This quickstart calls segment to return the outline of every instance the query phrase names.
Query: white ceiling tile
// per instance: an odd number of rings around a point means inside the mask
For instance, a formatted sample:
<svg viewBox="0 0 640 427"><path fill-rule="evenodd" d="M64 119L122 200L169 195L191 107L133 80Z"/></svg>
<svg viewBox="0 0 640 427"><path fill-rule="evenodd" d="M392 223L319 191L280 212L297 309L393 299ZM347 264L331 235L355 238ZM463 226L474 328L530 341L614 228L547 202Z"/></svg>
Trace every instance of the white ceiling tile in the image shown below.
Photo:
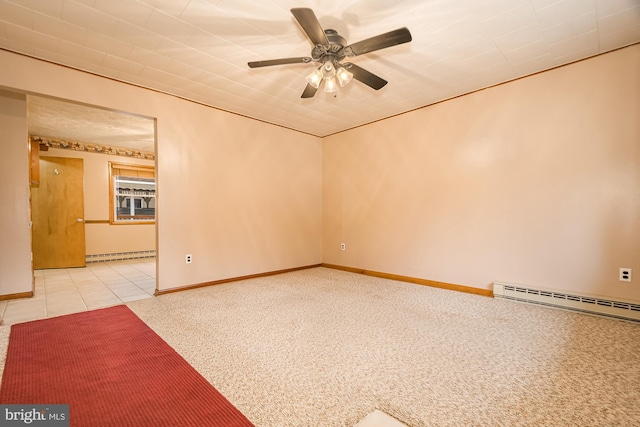
<svg viewBox="0 0 640 427"><path fill-rule="evenodd" d="M564 24L573 20L582 15L591 14L596 12L596 7L595 0L561 0L541 9L536 10L538 21L542 27L547 27Z"/></svg>
<svg viewBox="0 0 640 427"><path fill-rule="evenodd" d="M537 23L537 19L531 4L527 2L510 9L483 22L485 30L491 37L495 38L512 33L524 27L528 27Z"/></svg>
<svg viewBox="0 0 640 427"><path fill-rule="evenodd" d="M97 65L102 63L106 55L104 52L89 48L85 46L81 46L83 47L79 47L75 54L79 60L85 63L95 64Z"/></svg>
<svg viewBox="0 0 640 427"><path fill-rule="evenodd" d="M174 60L170 60L164 67L165 70L173 74L178 75L188 80L196 80L205 73L201 68L194 67L187 63L182 62Z"/></svg>
<svg viewBox="0 0 640 427"><path fill-rule="evenodd" d="M62 18L63 6L66 0L49 0L45 1L39 0L19 0L13 2L29 9L39 12L43 14L52 16L58 18Z"/></svg>
<svg viewBox="0 0 640 427"><path fill-rule="evenodd" d="M190 2L190 0L140 0L141 2L146 4L151 7L155 8L164 12L171 15L178 16Z"/></svg>
<svg viewBox="0 0 640 427"><path fill-rule="evenodd" d="M566 55L562 56L558 56L554 58L558 65L562 65L569 64L576 61L596 55L600 52L598 48L592 47L588 47L581 51L569 51Z"/></svg>
<svg viewBox="0 0 640 427"><path fill-rule="evenodd" d="M629 28L631 29L640 30L640 4L634 8L627 9L626 11L620 12L606 16L598 20L598 25L599 31L603 34L612 33Z"/></svg>
<svg viewBox="0 0 640 427"><path fill-rule="evenodd" d="M505 56L511 65L526 63L533 58L538 58L546 55L550 55L551 52L547 43L541 41L522 46L504 53Z"/></svg>
<svg viewBox="0 0 640 427"><path fill-rule="evenodd" d="M47 44L52 43L54 39L45 35L24 27L10 24L7 24L5 28L8 39L21 43L29 44L35 48L41 48L41 44Z"/></svg>
<svg viewBox="0 0 640 427"><path fill-rule="evenodd" d="M626 46L637 43L640 43L640 32L636 31L631 31L627 28L618 31L600 35L600 48L603 53L608 51L617 49L621 47Z"/></svg>
<svg viewBox="0 0 640 427"><path fill-rule="evenodd" d="M102 65L117 71L122 72L133 75L139 75L144 68L144 66L136 62L125 59L111 55L105 55Z"/></svg>
<svg viewBox="0 0 640 427"><path fill-rule="evenodd" d="M88 31L86 39L86 46L93 49L124 58L128 58L133 49L133 45L101 34L89 32Z"/></svg>
<svg viewBox="0 0 640 427"><path fill-rule="evenodd" d="M71 0L73 1L80 4L83 4L90 7L94 7L96 2L96 0Z"/></svg>
<svg viewBox="0 0 640 427"><path fill-rule="evenodd" d="M4 49L11 51L44 59L45 57L36 56L35 54L36 46L24 39L20 40L15 38L15 34L11 34L10 30L11 26L9 24L3 23L3 25L7 38L0 40Z"/></svg>
<svg viewBox="0 0 640 427"><path fill-rule="evenodd" d="M195 49L187 48L179 43L165 39L155 51L156 53L166 57L174 61L179 61L187 64L198 63L202 63L206 61L207 56L200 51Z"/></svg>
<svg viewBox="0 0 640 427"><path fill-rule="evenodd" d="M113 34L116 28L117 20L110 16L95 9L82 4L69 1L65 1L62 17L63 20L81 27L89 29L93 32L109 35Z"/></svg>
<svg viewBox="0 0 640 427"><path fill-rule="evenodd" d="M599 49L599 40L597 31L593 31L558 43L550 44L549 48L552 54L556 58L572 57L573 52L582 52L586 51L593 52L592 54L598 53Z"/></svg>
<svg viewBox="0 0 640 427"><path fill-rule="evenodd" d="M463 2L453 2L447 7L441 7L442 0L438 0L430 2L426 2L415 13L422 17L425 28L432 32L436 32L444 29L452 25L466 17L472 15L472 11L467 8Z"/></svg>
<svg viewBox="0 0 640 427"><path fill-rule="evenodd" d="M538 72L550 69L558 65L562 65L549 53L548 53L541 56L532 58L528 60L513 64L513 68L517 77L526 76L536 73L531 70L538 70Z"/></svg>
<svg viewBox="0 0 640 427"><path fill-rule="evenodd" d="M320 136L346 129L504 81L531 74L640 41L640 0L403 0L396 2L381 0L299 0L295 5L288 0L59 0L0 0L0 47L179 96L219 108ZM300 99L306 75L320 64L295 64L249 69L246 62L255 60L310 56L312 45L289 11L292 6L312 7L322 26L336 28L350 44L406 25L411 31L413 42L347 59L390 82L378 92L356 80L340 90L335 98L320 89L313 99Z"/></svg>
<svg viewBox="0 0 640 427"><path fill-rule="evenodd" d="M520 47L542 42L544 41L544 34L539 26L536 24L523 27L513 32L495 38L494 42L502 52L508 52L520 48Z"/></svg>
<svg viewBox="0 0 640 427"><path fill-rule="evenodd" d="M92 70L92 67L100 66L106 55L100 52L93 51L74 44L61 43L56 50L60 55L64 55L68 59L66 63L70 66L75 66L75 63L83 64L84 70Z"/></svg>
<svg viewBox="0 0 640 427"><path fill-rule="evenodd" d="M508 10L527 4L529 4L529 0L486 0L482 1L474 0L467 0L465 3L467 9L471 11L480 22L483 22L504 14ZM441 4L439 7L446 9L448 5Z"/></svg>
<svg viewBox="0 0 640 427"><path fill-rule="evenodd" d="M609 15L618 13L638 6L638 0L596 0L598 14L601 18Z"/></svg>
<svg viewBox="0 0 640 427"><path fill-rule="evenodd" d="M462 65L455 62L450 62L443 60L444 61L439 61L429 65L430 66L425 67L424 71L439 81L449 81L449 79L456 81L463 80L466 76L467 71Z"/></svg>
<svg viewBox="0 0 640 427"><path fill-rule="evenodd" d="M33 19L33 30L41 32L45 31L53 37L67 40L80 45L84 44L86 37L87 31L86 29L67 22L62 21L58 19L39 14L34 14Z"/></svg>
<svg viewBox="0 0 640 427"><path fill-rule="evenodd" d="M543 30L545 36L548 42L552 44L587 33L598 30L597 16L595 12L591 12L574 18L558 24L546 27Z"/></svg>
<svg viewBox="0 0 640 427"><path fill-rule="evenodd" d="M131 1L126 1L126 6L123 2L123 0L95 0L95 4L94 8L111 16L137 26L143 26L146 24L154 10L152 7L139 2Z"/></svg>
<svg viewBox="0 0 640 427"><path fill-rule="evenodd" d="M493 48L479 53L473 56L459 60L459 62L466 70L477 70L487 68L493 68L497 65L504 66L508 65L506 60L502 52L495 46Z"/></svg>
<svg viewBox="0 0 640 427"><path fill-rule="evenodd" d="M195 32L195 28L191 25L172 16L158 10L154 10L148 20L144 27L150 31L176 41L186 44Z"/></svg>
<svg viewBox="0 0 640 427"><path fill-rule="evenodd" d="M478 38L479 35L481 38L484 33L484 29L481 23L476 20L471 16L467 15L456 21L451 23L445 27L431 32L439 40L445 40L450 44L455 44L471 38Z"/></svg>
<svg viewBox="0 0 640 427"><path fill-rule="evenodd" d="M138 62L142 65L160 69L171 60L167 57L159 54L153 51L146 50L136 46L135 46L127 57L127 59Z"/></svg>
<svg viewBox="0 0 640 427"><path fill-rule="evenodd" d="M0 2L0 21L5 21L10 22L16 25L22 26L28 28L32 28L34 11L15 4L7 2Z"/></svg>
<svg viewBox="0 0 640 427"><path fill-rule="evenodd" d="M531 3L535 10L538 10L549 6L562 0L531 0Z"/></svg>
<svg viewBox="0 0 640 427"><path fill-rule="evenodd" d="M141 78L148 79L149 81L167 84L171 84L171 82L177 82L177 76L171 74L163 70L152 68L154 67L145 67L139 74Z"/></svg>
<svg viewBox="0 0 640 427"><path fill-rule="evenodd" d="M119 40L143 49L153 50L159 47L165 38L158 34L149 31L144 28L139 27L123 21L119 21L116 26L116 30L113 37Z"/></svg>
<svg viewBox="0 0 640 427"><path fill-rule="evenodd" d="M510 80L513 76L513 69L508 64L498 64L493 66L475 69L470 74L470 81L472 81L472 86L476 86L478 88L484 88L495 85L502 82Z"/></svg>

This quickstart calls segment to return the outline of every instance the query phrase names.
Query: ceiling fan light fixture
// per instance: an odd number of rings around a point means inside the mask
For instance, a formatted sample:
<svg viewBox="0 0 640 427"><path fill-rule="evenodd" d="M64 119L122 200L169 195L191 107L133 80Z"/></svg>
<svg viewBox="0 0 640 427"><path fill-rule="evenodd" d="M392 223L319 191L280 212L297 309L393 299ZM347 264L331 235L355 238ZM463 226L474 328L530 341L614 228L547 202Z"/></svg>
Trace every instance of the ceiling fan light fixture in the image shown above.
<svg viewBox="0 0 640 427"><path fill-rule="evenodd" d="M307 82L312 86L317 89L322 81L324 77L322 70L322 67L320 67L306 77Z"/></svg>
<svg viewBox="0 0 640 427"><path fill-rule="evenodd" d="M336 73L337 80L341 87L343 87L347 85L352 79L353 78L353 74L341 66L342 67L339 67Z"/></svg>
<svg viewBox="0 0 640 427"><path fill-rule="evenodd" d="M331 76L324 78L325 82L324 87L324 92L328 92L332 93L337 92L338 86L336 82L336 78L332 76Z"/></svg>
<svg viewBox="0 0 640 427"><path fill-rule="evenodd" d="M287 64L307 64L312 62L321 63L321 67L306 77L308 83L300 98L312 98L323 81L325 82L324 91L336 94L338 86L345 87L353 78L375 90L379 90L389 82L376 75L352 63L339 63L345 58L358 56L412 41L412 35L406 27L391 31L350 44L333 29L324 29L312 9L308 8L292 8L291 13L313 46L311 56L282 58L278 59L248 62L249 68L255 68Z"/></svg>

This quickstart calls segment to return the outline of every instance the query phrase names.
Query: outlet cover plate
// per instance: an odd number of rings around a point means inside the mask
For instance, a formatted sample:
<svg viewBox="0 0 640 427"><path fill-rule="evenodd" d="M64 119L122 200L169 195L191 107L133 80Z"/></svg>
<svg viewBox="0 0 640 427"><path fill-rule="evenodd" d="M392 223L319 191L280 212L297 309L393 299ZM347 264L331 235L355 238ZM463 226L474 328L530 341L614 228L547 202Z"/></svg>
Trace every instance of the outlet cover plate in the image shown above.
<svg viewBox="0 0 640 427"><path fill-rule="evenodd" d="M630 268L620 268L619 273L619 280L622 281L627 282L631 282L632 280L632 269Z"/></svg>

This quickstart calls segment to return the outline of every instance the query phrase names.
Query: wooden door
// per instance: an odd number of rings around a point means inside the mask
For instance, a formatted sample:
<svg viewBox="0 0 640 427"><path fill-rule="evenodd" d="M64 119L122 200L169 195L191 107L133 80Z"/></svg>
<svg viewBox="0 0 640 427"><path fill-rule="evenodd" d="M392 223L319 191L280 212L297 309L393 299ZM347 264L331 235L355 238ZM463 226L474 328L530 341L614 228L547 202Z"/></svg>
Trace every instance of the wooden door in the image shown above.
<svg viewBox="0 0 640 427"><path fill-rule="evenodd" d="M33 250L33 269L54 268L81 267L86 266L83 185L83 160L70 158L40 157L40 185L32 188L31 197L33 228L32 232Z"/></svg>

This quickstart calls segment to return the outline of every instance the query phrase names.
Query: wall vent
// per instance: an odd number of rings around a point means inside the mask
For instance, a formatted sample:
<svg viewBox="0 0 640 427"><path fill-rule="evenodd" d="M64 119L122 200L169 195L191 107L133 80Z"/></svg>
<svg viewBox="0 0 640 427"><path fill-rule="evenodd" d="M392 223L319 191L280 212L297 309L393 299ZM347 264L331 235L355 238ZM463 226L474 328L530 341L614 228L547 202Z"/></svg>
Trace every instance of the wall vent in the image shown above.
<svg viewBox="0 0 640 427"><path fill-rule="evenodd" d="M590 296L586 296L546 290L536 289L500 282L493 282L493 289L494 297L566 309L621 319L630 320L640 322L640 303L634 303L622 301L617 301Z"/></svg>

